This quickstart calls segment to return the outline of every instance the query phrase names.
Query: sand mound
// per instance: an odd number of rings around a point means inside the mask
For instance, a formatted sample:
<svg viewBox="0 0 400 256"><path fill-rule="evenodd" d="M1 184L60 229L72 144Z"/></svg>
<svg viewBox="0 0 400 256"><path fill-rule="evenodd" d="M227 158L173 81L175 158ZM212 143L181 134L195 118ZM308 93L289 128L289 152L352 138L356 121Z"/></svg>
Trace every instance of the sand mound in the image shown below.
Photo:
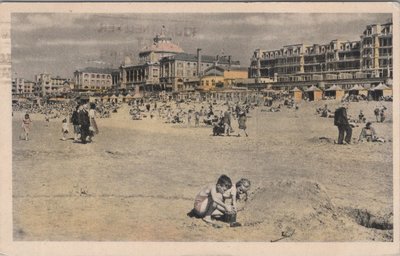
<svg viewBox="0 0 400 256"><path fill-rule="evenodd" d="M379 240L385 241L392 240L390 227L392 227L387 219L383 220L379 217L374 216L366 211L362 211L355 209L342 209L335 207L326 191L320 183L306 180L300 181L286 180L276 182L272 182L262 187L257 188L251 195L242 212L240 212L240 219L245 226L267 226L270 231L277 235L278 240L284 239L290 241L300 241L307 240L311 238L318 240L319 235L326 233L328 229L336 230L340 230L351 237L361 237L360 240L371 238L370 236L378 237ZM371 229L370 234L365 237L359 235L366 232L366 229ZM338 239L337 235L332 234L332 241Z"/></svg>
<svg viewBox="0 0 400 256"><path fill-rule="evenodd" d="M320 215L328 216L334 218L335 215L333 206L327 194L318 183L307 181L299 181L286 180L271 183L264 187L256 189L249 199L243 212L243 217L248 221L262 222L271 216L275 216L274 219L297 220L304 220L304 218L313 217Z"/></svg>

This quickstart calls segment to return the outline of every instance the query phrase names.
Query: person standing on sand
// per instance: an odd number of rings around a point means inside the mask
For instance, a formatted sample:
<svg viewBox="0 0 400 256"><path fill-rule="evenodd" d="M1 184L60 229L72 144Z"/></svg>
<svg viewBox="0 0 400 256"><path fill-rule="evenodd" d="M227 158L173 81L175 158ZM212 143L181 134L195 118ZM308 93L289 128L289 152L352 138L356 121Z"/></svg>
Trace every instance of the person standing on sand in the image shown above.
<svg viewBox="0 0 400 256"><path fill-rule="evenodd" d="M80 133L79 120L79 104L75 109L72 114L71 121L73 125L74 129L74 142L77 142L79 138Z"/></svg>
<svg viewBox="0 0 400 256"><path fill-rule="evenodd" d="M90 120L90 125L92 128L94 133L97 134L99 133L98 127L96 121L96 105L93 103L90 104L90 109L88 113Z"/></svg>
<svg viewBox="0 0 400 256"><path fill-rule="evenodd" d="M229 106L225 112L224 112L223 116L224 126L225 132L227 136L230 136L230 132L232 132L231 121L231 112L229 110Z"/></svg>
<svg viewBox="0 0 400 256"><path fill-rule="evenodd" d="M29 114L25 114L25 115L22 121L22 126L25 136L25 140L28 141L29 139L29 135L32 123L32 119L31 121Z"/></svg>
<svg viewBox="0 0 400 256"><path fill-rule="evenodd" d="M248 137L248 135L246 131L247 128L246 123L247 119L246 114L244 111L240 111L238 115L238 119L239 131L237 136L240 137L240 130L244 130L243 131L246 137Z"/></svg>
<svg viewBox="0 0 400 256"><path fill-rule="evenodd" d="M348 121L347 114L347 106L343 106L338 108L335 112L334 117L334 125L338 127L338 132L339 132L338 136L338 140L337 144L343 144L343 138L347 144L351 144L352 130L352 129ZM344 139L344 134L346 134L345 138Z"/></svg>
<svg viewBox="0 0 400 256"><path fill-rule="evenodd" d="M378 106L376 106L376 108L374 110L374 114L376 118L376 122L379 122L381 120L379 118L380 114L380 110Z"/></svg>
<svg viewBox="0 0 400 256"><path fill-rule="evenodd" d="M195 127L199 127L200 115L201 114L197 111L196 110L194 115L195 117Z"/></svg>
<svg viewBox="0 0 400 256"><path fill-rule="evenodd" d="M89 128L90 126L90 121L87 109L87 105L83 106L82 104L79 109L79 120L81 135L81 140L82 144L86 144L87 142L87 138L90 134Z"/></svg>

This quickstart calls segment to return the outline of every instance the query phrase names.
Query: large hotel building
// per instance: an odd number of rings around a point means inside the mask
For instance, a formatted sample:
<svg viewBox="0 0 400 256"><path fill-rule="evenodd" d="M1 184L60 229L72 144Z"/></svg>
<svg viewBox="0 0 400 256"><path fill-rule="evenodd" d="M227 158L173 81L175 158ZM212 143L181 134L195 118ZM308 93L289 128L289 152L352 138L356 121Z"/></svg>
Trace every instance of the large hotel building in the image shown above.
<svg viewBox="0 0 400 256"><path fill-rule="evenodd" d="M276 85L299 84L307 85L318 82L325 83L352 80L356 82L371 80L382 81L393 77L393 65L392 56L393 52L392 41L393 27L392 22L384 24L380 24L368 25L360 37L360 40L352 41L333 40L325 44L315 44L311 45L299 44L287 45L275 50L263 50L259 49L255 50L252 58L249 72L251 78L269 78L273 80Z"/></svg>
<svg viewBox="0 0 400 256"><path fill-rule="evenodd" d="M232 60L230 56L217 56L203 55L200 48L195 54L185 53L183 49L172 42L172 38L165 35L164 31L154 37L153 43L140 51L139 56L139 62L133 63L128 59L120 68L120 81L116 86L123 89L134 90L139 93L145 91L149 92L166 90L165 91L181 92L192 91L199 86L205 71L214 66L226 68L236 68L240 67L240 62Z"/></svg>

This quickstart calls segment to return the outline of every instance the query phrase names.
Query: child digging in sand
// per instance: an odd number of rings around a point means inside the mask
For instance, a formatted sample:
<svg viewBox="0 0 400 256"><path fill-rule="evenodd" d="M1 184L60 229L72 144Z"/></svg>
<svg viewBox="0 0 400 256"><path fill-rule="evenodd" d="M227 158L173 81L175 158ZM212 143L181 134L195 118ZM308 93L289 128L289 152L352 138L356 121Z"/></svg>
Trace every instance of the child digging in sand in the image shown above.
<svg viewBox="0 0 400 256"><path fill-rule="evenodd" d="M221 175L218 180L216 184L211 184L207 185L197 194L192 211L188 213L188 217L194 217L201 218L207 223L211 224L215 224L211 218L220 218L225 215L231 216L236 214L236 210L229 204L225 204L223 198L223 194L227 191L232 188L232 183L230 178L225 175ZM231 222L231 227L237 226L237 224L232 224Z"/></svg>

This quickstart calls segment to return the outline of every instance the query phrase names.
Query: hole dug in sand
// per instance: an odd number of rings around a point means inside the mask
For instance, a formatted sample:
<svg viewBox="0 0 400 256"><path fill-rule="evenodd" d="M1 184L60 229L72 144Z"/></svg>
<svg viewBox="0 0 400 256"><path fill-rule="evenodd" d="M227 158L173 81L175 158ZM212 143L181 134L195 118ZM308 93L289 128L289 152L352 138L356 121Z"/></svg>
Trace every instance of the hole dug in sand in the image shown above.
<svg viewBox="0 0 400 256"><path fill-rule="evenodd" d="M392 241L393 215L389 214L383 217L379 217L370 213L369 211L350 208L341 208L337 207L332 203L329 195L322 185L316 182L307 180L283 180L265 184L254 190L244 208L239 214L239 220L245 226L251 229L263 230L270 241L362 241L370 240L381 241Z"/></svg>
<svg viewBox="0 0 400 256"><path fill-rule="evenodd" d="M393 215L392 213L386 214L382 216L378 216L371 213L366 209L359 209L347 208L345 210L349 216L355 220L358 224L367 228L371 228L383 230L392 230L393 228Z"/></svg>

